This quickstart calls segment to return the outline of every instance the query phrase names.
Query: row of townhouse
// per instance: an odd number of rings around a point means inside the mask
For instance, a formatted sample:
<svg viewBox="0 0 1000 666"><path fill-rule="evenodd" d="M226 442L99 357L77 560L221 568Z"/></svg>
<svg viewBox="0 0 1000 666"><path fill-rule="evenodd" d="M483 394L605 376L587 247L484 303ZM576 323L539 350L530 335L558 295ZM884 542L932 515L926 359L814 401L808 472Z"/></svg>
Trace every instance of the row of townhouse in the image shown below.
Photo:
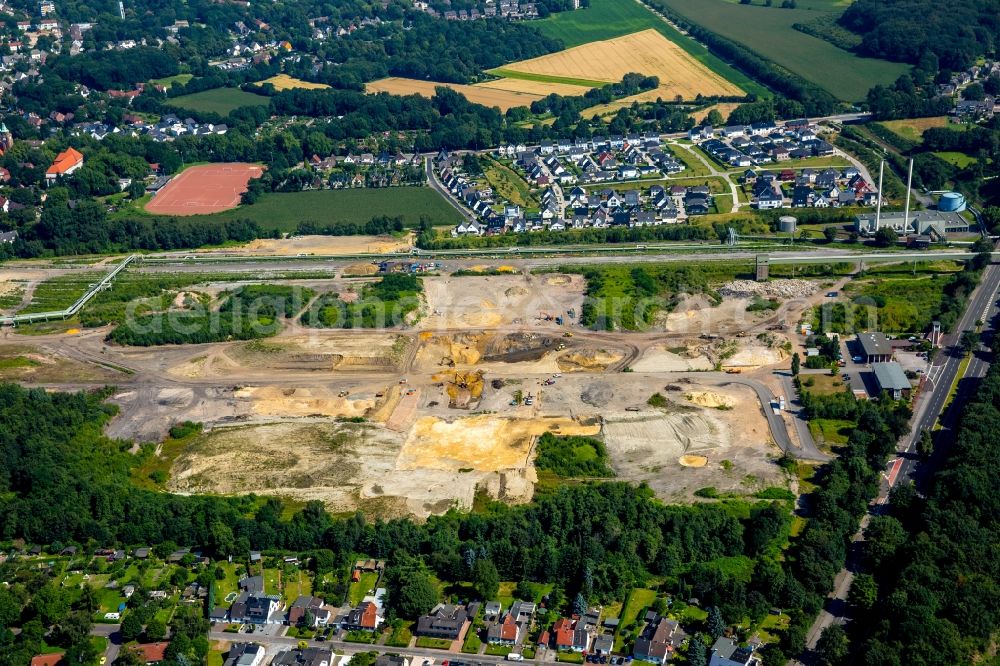
<svg viewBox="0 0 1000 666"><path fill-rule="evenodd" d="M779 172L767 171L758 173L748 169L740 178L741 183L749 189L753 205L760 210L790 207L812 207L821 208L863 206L873 206L877 204L878 192L854 167L848 167L840 171L831 168L820 170L804 169L797 174L790 168Z"/></svg>

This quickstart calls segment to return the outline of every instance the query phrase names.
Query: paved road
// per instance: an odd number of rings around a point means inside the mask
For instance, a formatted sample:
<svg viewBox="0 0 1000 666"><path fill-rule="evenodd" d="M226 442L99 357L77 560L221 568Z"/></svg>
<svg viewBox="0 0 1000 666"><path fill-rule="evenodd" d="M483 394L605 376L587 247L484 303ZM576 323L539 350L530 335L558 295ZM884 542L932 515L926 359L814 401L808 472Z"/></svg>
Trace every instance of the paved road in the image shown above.
<svg viewBox="0 0 1000 666"><path fill-rule="evenodd" d="M933 471L934 464L920 465L914 449L922 431L932 429L940 418L945 427L952 425L959 410L945 412L948 393L959 373L962 357L956 348L963 332L976 330L978 321L983 321L990 330L994 319L1000 314L997 298L1000 287L1000 264L991 264L985 270L981 281L953 332L944 337L932 374L935 380L928 384L918 400L909 436L904 438L898 450L897 457L888 464L890 469L898 464L898 470L891 480L898 483L901 478L919 482ZM812 663L815 658L813 651L824 629L835 623L844 624L848 619L847 597L853 577L852 564L848 563L847 567L839 572L835 580L834 589L807 635L807 653L795 664ZM986 375L990 362L982 356L975 356L966 368L963 379L979 379ZM863 532L871 513L865 515L852 541L858 542L863 539ZM887 483L873 505L880 505L886 502L890 488ZM964 400L956 399L953 404L960 406ZM948 437L943 435L938 441L947 441Z"/></svg>
<svg viewBox="0 0 1000 666"><path fill-rule="evenodd" d="M789 435L786 423L781 414L775 414L771 404L776 401L776 397L768 387L759 381L740 376L719 372L696 372L694 373L676 373L670 377L689 378L694 379L701 383L712 383L718 386L733 384L746 386L752 389L756 393L769 426L770 432L776 443L782 450L800 459L815 461L829 461L829 456L818 450L811 436L804 438L800 436L801 448L796 446Z"/></svg>
<svg viewBox="0 0 1000 666"><path fill-rule="evenodd" d="M452 194L439 180L432 165L432 158L425 156L424 163L427 180L430 187L436 191L454 208L468 221L475 221L476 217L470 210L455 199Z"/></svg>

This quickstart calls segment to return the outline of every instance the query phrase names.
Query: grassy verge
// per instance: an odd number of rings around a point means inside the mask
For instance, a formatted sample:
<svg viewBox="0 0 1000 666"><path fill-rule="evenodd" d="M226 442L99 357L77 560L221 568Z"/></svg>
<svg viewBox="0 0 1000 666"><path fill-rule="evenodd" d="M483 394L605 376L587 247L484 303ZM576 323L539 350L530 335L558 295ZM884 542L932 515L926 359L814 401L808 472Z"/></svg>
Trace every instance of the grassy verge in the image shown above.
<svg viewBox="0 0 1000 666"><path fill-rule="evenodd" d="M416 647L423 648L447 650L452 646L452 641L446 639L442 639L429 637L417 637L415 645Z"/></svg>
<svg viewBox="0 0 1000 666"><path fill-rule="evenodd" d="M501 67L491 70L487 70L488 73L499 77L549 83L557 83L580 86L590 88L597 88L609 85L609 82L605 81L593 80L525 72L510 69Z"/></svg>

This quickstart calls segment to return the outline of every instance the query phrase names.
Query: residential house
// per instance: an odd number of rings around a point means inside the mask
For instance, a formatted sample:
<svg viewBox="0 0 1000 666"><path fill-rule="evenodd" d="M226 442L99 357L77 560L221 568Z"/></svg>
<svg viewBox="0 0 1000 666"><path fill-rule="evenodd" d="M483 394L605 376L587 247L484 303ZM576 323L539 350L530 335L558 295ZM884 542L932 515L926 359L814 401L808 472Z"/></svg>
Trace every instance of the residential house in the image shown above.
<svg viewBox="0 0 1000 666"><path fill-rule="evenodd" d="M328 622L330 618L330 611L324 608L324 602L321 598L310 596L299 596L293 603L288 612L288 624L294 626L306 622L310 627L325 626ZM307 622L310 618L312 622Z"/></svg>
<svg viewBox="0 0 1000 666"><path fill-rule="evenodd" d="M284 621L283 609L280 596L274 595L254 594L243 592L233 604L230 610L231 621L256 625L279 624Z"/></svg>
<svg viewBox="0 0 1000 666"><path fill-rule="evenodd" d="M348 630L375 631L382 625L384 621L379 606L373 601L362 601L360 604L349 612L343 621L342 626Z"/></svg>
<svg viewBox="0 0 1000 666"><path fill-rule="evenodd" d="M656 616L648 622L640 635L634 642L633 654L636 660L662 665L669 659L686 638L686 634L676 621L664 617Z"/></svg>
<svg viewBox="0 0 1000 666"><path fill-rule="evenodd" d="M711 658L708 666L758 666L760 662L752 646L739 646L733 639L722 636L711 647Z"/></svg>
<svg viewBox="0 0 1000 666"><path fill-rule="evenodd" d="M237 642L231 646L223 666L259 666L263 663L266 652L264 646L256 643L242 642Z"/></svg>
<svg viewBox="0 0 1000 666"><path fill-rule="evenodd" d="M329 666L332 662L333 653L329 650L317 647L308 647L303 650L290 650L282 652L275 656L271 663L272 666Z"/></svg>
<svg viewBox="0 0 1000 666"><path fill-rule="evenodd" d="M492 645L499 645L514 646L520 637L521 626L516 623L515 618L510 611L500 621L491 623L487 630L487 642Z"/></svg>
<svg viewBox="0 0 1000 666"><path fill-rule="evenodd" d="M585 652L589 648L590 636L582 627L578 627L579 623L579 619L574 619L560 618L554 623L551 631L553 647L559 651Z"/></svg>
<svg viewBox="0 0 1000 666"><path fill-rule="evenodd" d="M56 666L62 662L64 653L60 652L56 652L58 653L44 654L33 656L30 663L30 666Z"/></svg>
<svg viewBox="0 0 1000 666"><path fill-rule="evenodd" d="M478 604L474 603L467 606L448 604L439 604L428 614L417 619L416 635L452 640L457 640L463 638L472 620L478 611Z"/></svg>

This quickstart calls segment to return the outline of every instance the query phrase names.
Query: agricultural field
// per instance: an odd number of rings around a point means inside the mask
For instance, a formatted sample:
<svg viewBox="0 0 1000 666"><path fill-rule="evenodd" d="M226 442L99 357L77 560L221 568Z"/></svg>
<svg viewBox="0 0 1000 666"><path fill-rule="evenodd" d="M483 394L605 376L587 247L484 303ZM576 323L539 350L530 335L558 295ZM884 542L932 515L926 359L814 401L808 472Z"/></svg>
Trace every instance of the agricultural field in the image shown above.
<svg viewBox="0 0 1000 666"><path fill-rule="evenodd" d="M389 77L366 84L366 92L371 93L383 92L395 95L406 95L417 94L429 98L433 96L437 87L447 87L461 94L471 102L489 107L497 107L504 111L514 107L527 106L546 95L538 93L522 92L515 90L495 88L496 82L491 82L495 87L442 83L397 77ZM577 86L570 86L571 91L581 95L587 89Z"/></svg>
<svg viewBox="0 0 1000 666"><path fill-rule="evenodd" d="M855 101L862 100L874 84L890 84L909 69L905 64L859 57L828 42L795 30L792 25L796 23L806 23L816 17L816 11L737 4L721 0L657 0L671 9L693 22L741 44L821 87L842 100ZM828 10L838 12L843 10L831 4Z"/></svg>
<svg viewBox="0 0 1000 666"><path fill-rule="evenodd" d="M668 40L674 43L710 70L744 91L766 97L770 94L768 90L709 52L707 48L676 30L648 9L638 2L619 0L592 0L590 7L574 11L557 13L531 24L548 36L562 41L567 49L595 41L611 39L650 29L655 30Z"/></svg>
<svg viewBox="0 0 1000 666"><path fill-rule="evenodd" d="M293 89L327 89L331 87L325 84L308 82L292 77L287 74L282 73L263 80L258 83L263 84L271 84L276 90L281 91Z"/></svg>
<svg viewBox="0 0 1000 666"><path fill-rule="evenodd" d="M377 189L316 190L290 193L269 193L262 195L256 203L215 214L189 218L210 221L224 221L238 219L251 219L267 229L277 229L283 232L294 232L301 222L311 222L323 225L362 224L377 216L402 217L406 226L417 226L421 216L429 217L435 225L453 225L461 221L461 215L430 187L408 186Z"/></svg>
<svg viewBox="0 0 1000 666"><path fill-rule="evenodd" d="M200 92L168 99L168 103L173 106L197 112L208 113L214 113L225 116L237 108L248 106L268 106L269 98L265 96L247 92L236 88L217 88Z"/></svg>
<svg viewBox="0 0 1000 666"><path fill-rule="evenodd" d="M527 75L586 81L596 81L610 83L620 81L626 73L633 72L660 77L658 95L670 100L679 95L686 99L692 99L699 95L714 96L743 94L741 89L707 67L662 34L651 28L631 34L606 40L587 43L566 50L532 59L509 64L490 73L508 76Z"/></svg>

